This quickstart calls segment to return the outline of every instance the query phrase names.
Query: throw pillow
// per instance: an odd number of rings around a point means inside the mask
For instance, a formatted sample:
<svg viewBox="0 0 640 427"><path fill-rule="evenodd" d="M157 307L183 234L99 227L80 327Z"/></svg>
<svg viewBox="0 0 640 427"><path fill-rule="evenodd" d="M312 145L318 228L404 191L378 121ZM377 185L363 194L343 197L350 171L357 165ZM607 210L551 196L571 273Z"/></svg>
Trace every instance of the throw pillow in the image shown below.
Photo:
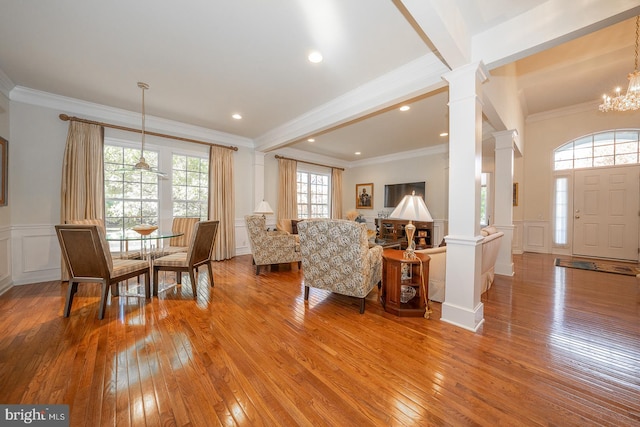
<svg viewBox="0 0 640 427"><path fill-rule="evenodd" d="M292 234L298 234L297 223L301 221L297 220L293 220L292 218L291 222Z"/></svg>

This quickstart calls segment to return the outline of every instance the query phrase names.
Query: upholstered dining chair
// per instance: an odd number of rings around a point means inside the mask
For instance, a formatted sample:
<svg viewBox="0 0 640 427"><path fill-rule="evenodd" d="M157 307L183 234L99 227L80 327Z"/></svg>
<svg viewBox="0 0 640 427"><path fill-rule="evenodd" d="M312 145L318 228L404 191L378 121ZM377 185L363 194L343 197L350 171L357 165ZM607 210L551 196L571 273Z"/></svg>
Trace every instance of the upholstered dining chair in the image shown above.
<svg viewBox="0 0 640 427"><path fill-rule="evenodd" d="M214 287L214 281L211 262L213 261L214 246L218 231L219 221L210 220L197 222L191 237L187 252L180 252L157 258L153 261L153 284L154 282L153 294L157 296L159 287L158 276L158 271L172 271L176 272L176 282L180 285L183 272L188 272L190 277L194 300L197 296L197 284L196 277L199 267L206 265L208 272L210 286Z"/></svg>
<svg viewBox="0 0 640 427"><path fill-rule="evenodd" d="M128 245L123 248L125 250L119 251L111 251L112 258L135 259L142 259L142 253L140 250L128 251ZM67 224L86 225L96 225L100 227L102 231L106 233L105 223L103 219L72 219L66 221Z"/></svg>
<svg viewBox="0 0 640 427"><path fill-rule="evenodd" d="M101 283L101 299L98 318L103 320L106 307L107 299L110 287L113 296L118 296L118 283L137 276L145 276L145 297L150 299L150 270L148 261L121 259L112 259L103 229L98 225L87 225L66 224L55 226L63 258L69 273L69 283L64 312L64 318L69 316L74 296L77 291L79 283Z"/></svg>
<svg viewBox="0 0 640 427"><path fill-rule="evenodd" d="M200 221L200 218L194 217L174 217L172 223L172 233L183 233L179 236L170 238L168 246L162 248L162 254L167 255L180 252L187 252L190 244L192 235L195 229L196 224Z"/></svg>

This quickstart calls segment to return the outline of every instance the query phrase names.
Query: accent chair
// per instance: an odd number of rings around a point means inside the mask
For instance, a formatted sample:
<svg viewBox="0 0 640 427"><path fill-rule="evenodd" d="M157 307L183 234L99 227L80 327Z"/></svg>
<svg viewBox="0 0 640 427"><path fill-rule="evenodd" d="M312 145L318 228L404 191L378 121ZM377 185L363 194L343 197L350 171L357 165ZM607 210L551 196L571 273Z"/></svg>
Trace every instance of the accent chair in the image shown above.
<svg viewBox="0 0 640 427"><path fill-rule="evenodd" d="M347 220L329 219L317 220L306 220L298 224L305 290L304 299L308 300L310 287L322 289L360 299L360 314L364 313L365 307L365 299L372 289L382 281L382 256L383 248L377 245L370 248L365 224Z"/></svg>
<svg viewBox="0 0 640 427"><path fill-rule="evenodd" d="M259 275L261 266L297 262L299 269L301 264L300 244L297 241L295 235L283 233L278 231L267 231L265 218L261 215L247 215L245 218L250 245L253 257L253 261L256 266L256 275Z"/></svg>

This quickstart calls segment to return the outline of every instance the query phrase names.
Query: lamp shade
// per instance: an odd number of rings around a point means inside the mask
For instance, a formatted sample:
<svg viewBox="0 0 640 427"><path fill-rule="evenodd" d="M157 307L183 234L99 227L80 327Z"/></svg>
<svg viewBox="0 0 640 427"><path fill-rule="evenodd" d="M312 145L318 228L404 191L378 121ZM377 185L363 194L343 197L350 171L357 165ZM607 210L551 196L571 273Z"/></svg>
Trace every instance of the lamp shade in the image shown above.
<svg viewBox="0 0 640 427"><path fill-rule="evenodd" d="M433 219L425 204L424 200L420 196L416 196L414 191L411 195L405 195L398 205L389 216L389 218L416 221L424 221L428 222L433 221Z"/></svg>
<svg viewBox="0 0 640 427"><path fill-rule="evenodd" d="M266 215L267 214L272 214L274 213L268 202L267 202L263 200L259 203L257 207L255 209L253 213Z"/></svg>

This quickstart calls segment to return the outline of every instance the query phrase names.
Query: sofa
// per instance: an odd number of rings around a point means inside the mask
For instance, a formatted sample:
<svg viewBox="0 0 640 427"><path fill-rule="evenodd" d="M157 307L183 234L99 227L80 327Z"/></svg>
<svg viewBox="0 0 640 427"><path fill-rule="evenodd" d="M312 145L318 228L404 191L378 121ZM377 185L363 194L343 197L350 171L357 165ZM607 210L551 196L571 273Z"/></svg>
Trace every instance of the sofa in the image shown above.
<svg viewBox="0 0 640 427"><path fill-rule="evenodd" d="M489 226L482 229L481 233L483 237L482 245L481 290L482 293L486 292L491 286L494 280L495 272L495 266L500 246L504 233L499 231L493 226ZM433 301L443 302L445 297L446 273L446 246L445 246L414 251L429 255L431 259L429 265L429 299Z"/></svg>
<svg viewBox="0 0 640 427"><path fill-rule="evenodd" d="M382 276L382 246L369 247L366 225L352 221L335 219L304 220L298 224L302 259L302 268L304 276L305 293L304 298L308 300L310 287L317 288L341 294L359 298L361 315L364 311L366 297L373 288L380 283Z"/></svg>

